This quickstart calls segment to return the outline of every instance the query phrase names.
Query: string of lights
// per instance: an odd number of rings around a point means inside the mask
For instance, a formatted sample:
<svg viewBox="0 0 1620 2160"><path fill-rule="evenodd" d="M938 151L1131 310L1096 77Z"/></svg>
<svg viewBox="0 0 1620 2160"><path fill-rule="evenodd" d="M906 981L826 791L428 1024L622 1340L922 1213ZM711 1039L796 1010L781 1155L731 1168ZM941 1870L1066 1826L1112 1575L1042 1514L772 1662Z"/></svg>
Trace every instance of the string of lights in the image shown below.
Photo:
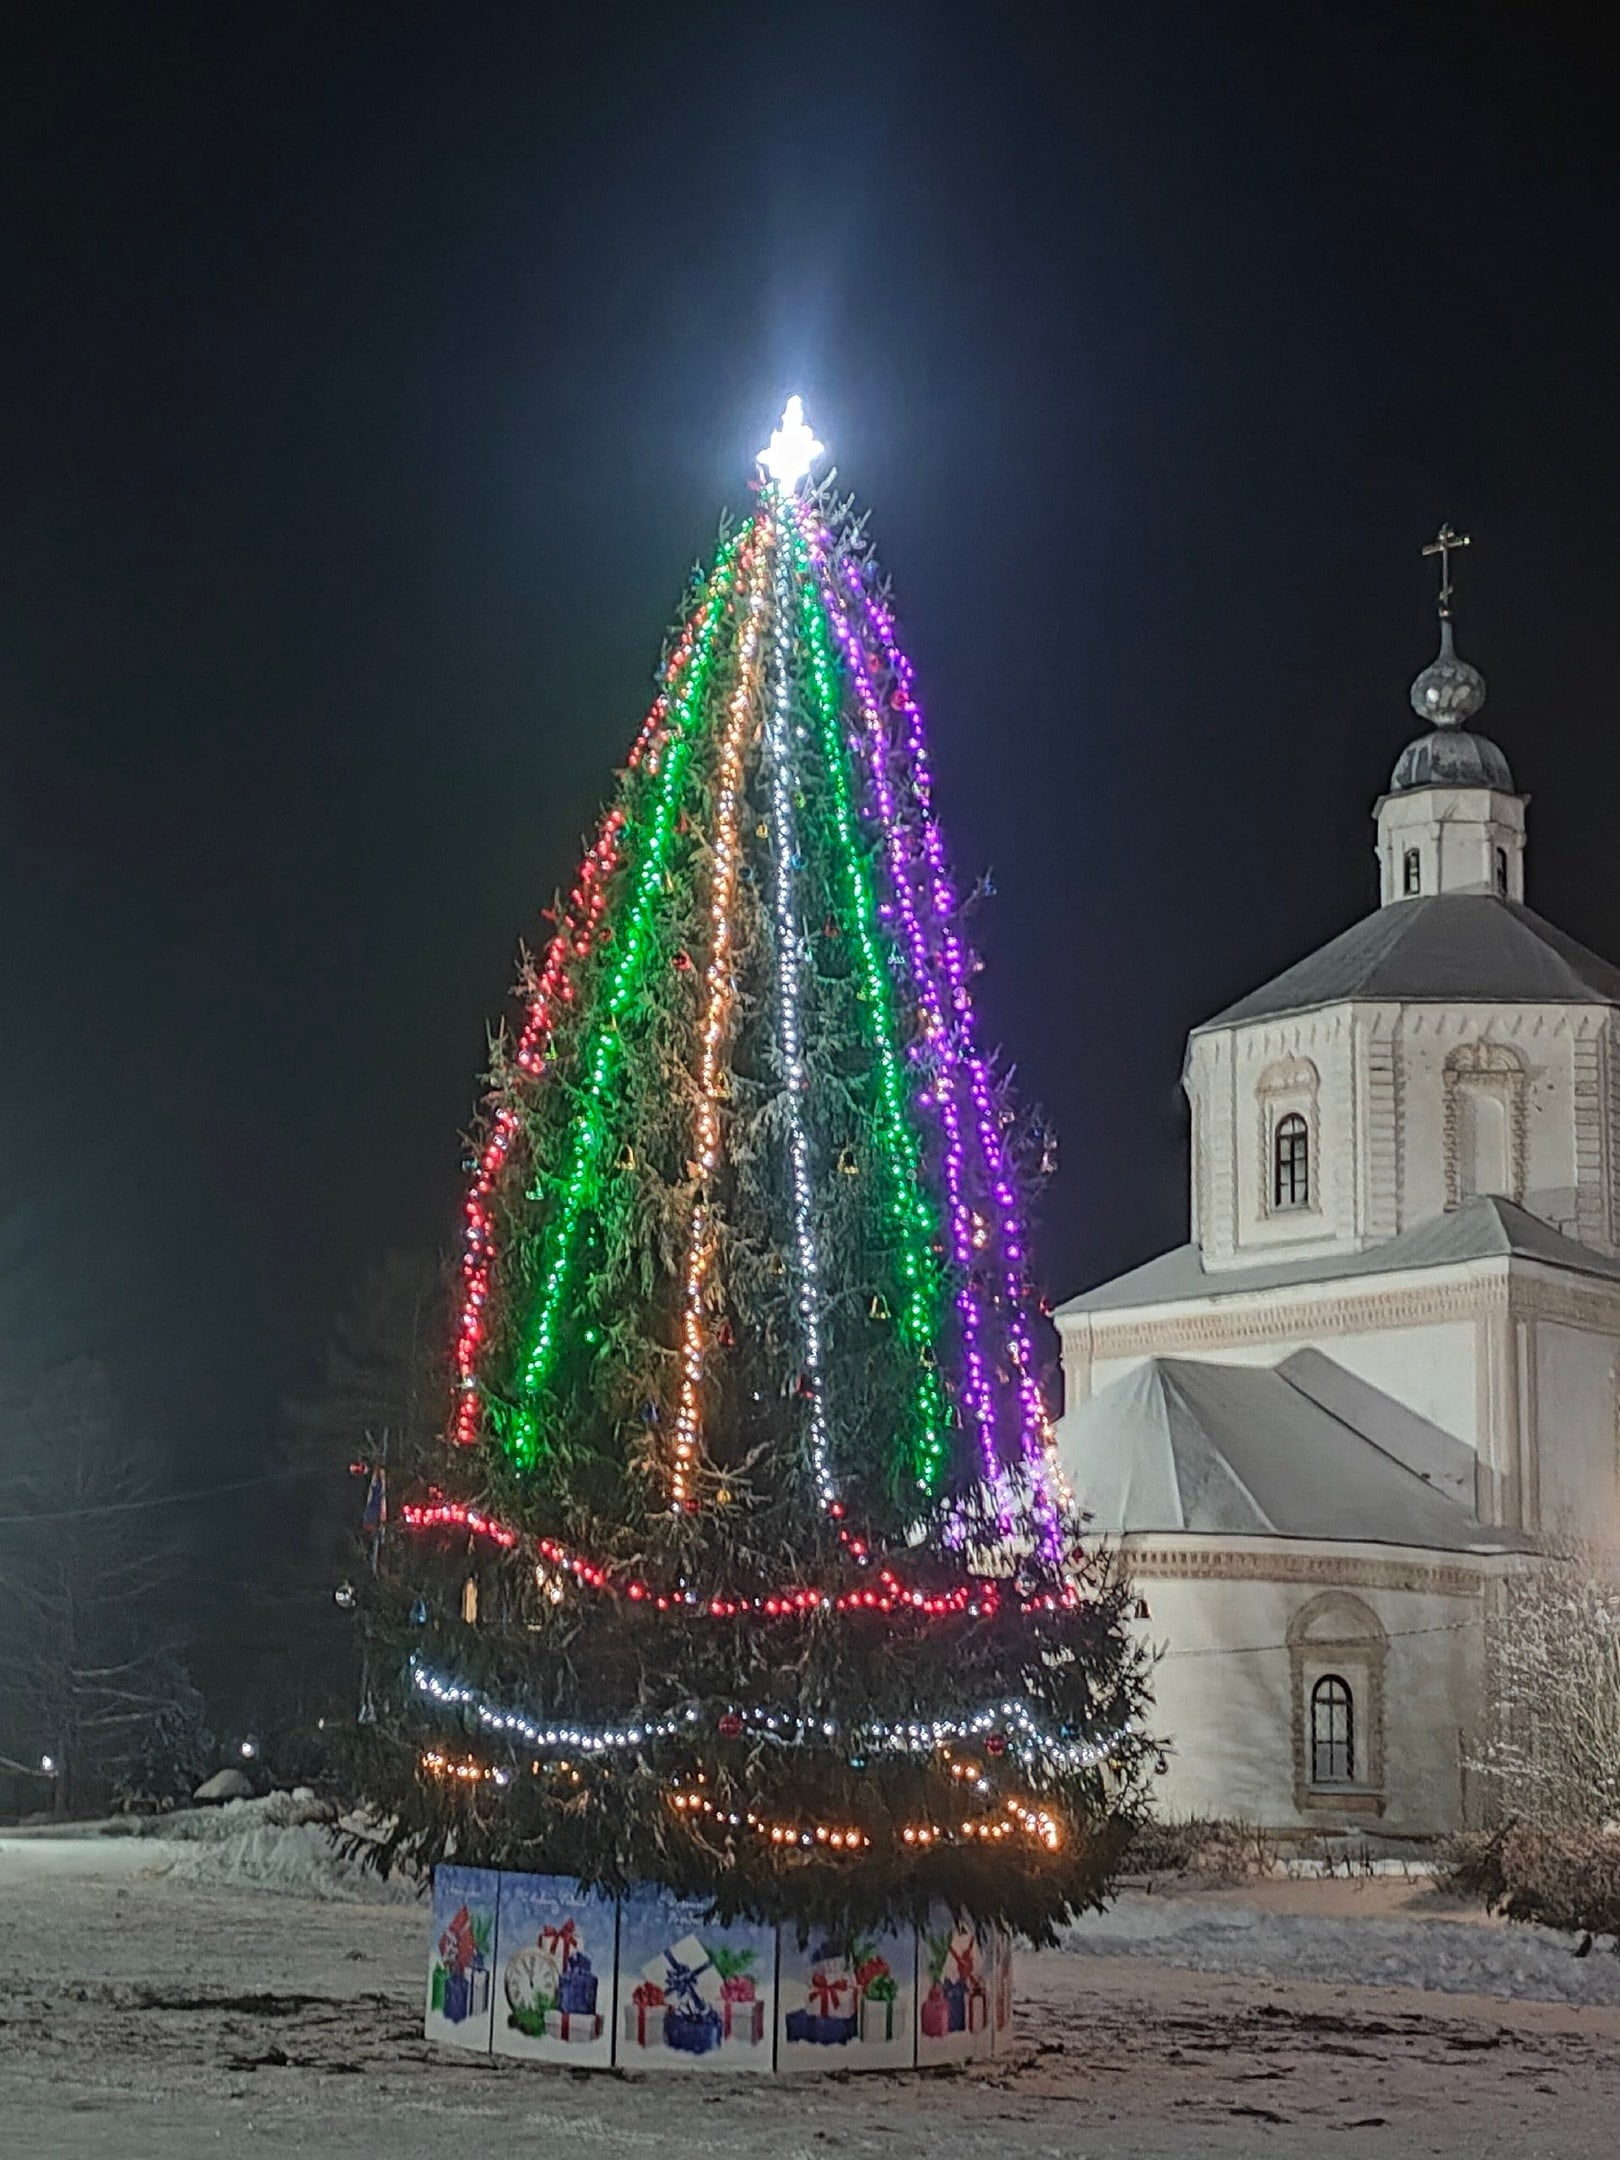
<svg viewBox="0 0 1620 2160"><path fill-rule="evenodd" d="M495 1256L492 1196L523 1124L516 1105L509 1099L498 1104L474 1169L464 1209L466 1218L461 1265L463 1303L455 1342L458 1394L453 1437L459 1445L471 1445L478 1437L481 1406L478 1372ZM624 819L622 810L614 807L581 867L563 923L551 940L519 1042L515 1063L528 1076L539 1071L559 1005L572 1000L572 965L588 956L607 881L619 861L618 842Z"/></svg>
<svg viewBox="0 0 1620 2160"><path fill-rule="evenodd" d="M761 1738L783 1745L842 1744L865 1754L926 1755L956 1741L1001 1738L1007 1752L1031 1769L1063 1774L1089 1769L1104 1759L1124 1735L1121 1731L1095 1743L1064 1739L1047 1732L1023 1698L1013 1697L977 1710L947 1717L867 1723L845 1728L835 1719L813 1719L759 1707L709 1709L693 1701L663 1715L606 1726L540 1721L521 1710L495 1703L480 1690L439 1673L414 1657L411 1662L412 1686L441 1708L467 1712L485 1729L542 1750L565 1749L581 1756L634 1751L726 1719Z"/></svg>
<svg viewBox="0 0 1620 2160"><path fill-rule="evenodd" d="M504 1551L523 1549L539 1569L554 1570L591 1589L609 1593L657 1611L727 1620L743 1617L791 1618L817 1612L908 1612L932 1618L958 1616L991 1617L1009 1605L1028 1612L1053 1612L1078 1606L1081 1595L1072 1583L1025 1593L1005 1579L974 1577L939 1591L906 1584L889 1566L878 1564L862 1587L832 1589L794 1581L754 1594L705 1595L686 1585L659 1589L639 1575L601 1567L549 1537L532 1536L477 1507L436 1497L425 1502L405 1502L398 1514L403 1527L418 1531L454 1530L485 1538ZM851 1551L858 1564L871 1566L859 1541L851 1541Z"/></svg>
<svg viewBox="0 0 1620 2160"><path fill-rule="evenodd" d="M902 820L890 772L890 740L862 648L826 566L826 533L800 508L796 518L827 617L846 659L848 678L861 714L867 783L877 810L893 900L879 905L880 918L899 913L912 980L922 1008L921 1041L912 1053L918 1061L935 1055L943 1069L917 1093L918 1105L935 1110L942 1132L941 1161L955 1274L963 1370L962 1396L976 1429L985 1480L995 1497L1000 1529L1010 1537L1014 1525L1006 1478L996 1447L994 1398L981 1342L984 1312L972 1279L977 1249L987 1233L969 1206L964 1191L965 1151L952 1075L956 1053L916 903L910 871L911 838Z"/></svg>
<svg viewBox="0 0 1620 2160"><path fill-rule="evenodd" d="M845 559L844 580L880 648L882 661L894 684L890 706L902 720L916 831L953 1021L938 1045L966 1078L982 1161L999 1217L1001 1297L1007 1323L1007 1352L1020 1404L1020 1442L1048 1558L1057 1559L1062 1548L1056 1496L1062 1489L1055 1458L1055 1433L1040 1391L1028 1318L1027 1244L987 1063L974 1044L970 959L954 926L958 904L941 830L932 810L932 779L925 725L915 692L915 670L899 641L891 608L870 590L855 559ZM825 594L832 585L830 535L805 512L800 513ZM852 625L845 648L857 693L870 690L865 650ZM911 950L926 974L926 947L914 945Z"/></svg>
<svg viewBox="0 0 1620 2160"><path fill-rule="evenodd" d="M696 1789L673 1793L670 1805L687 1819L708 1818L724 1829L748 1828L777 1846L804 1849L820 1847L850 1855L873 1847L870 1833L855 1825L840 1826L765 1818L751 1810L728 1809ZM961 1842L998 1843L1022 1831L1051 1851L1062 1843L1058 1822L1048 1811L1008 1800L1001 1815L964 1819L958 1828L930 1822L904 1824L898 1838L907 1847Z"/></svg>
<svg viewBox="0 0 1620 2160"><path fill-rule="evenodd" d="M737 560L745 534L739 534L722 549L710 602L672 711L669 732L656 772L657 786L631 891L623 904L623 929L583 1060L579 1107L574 1116L565 1166L555 1189L556 1209L548 1228L536 1308L520 1369L522 1392L531 1399L543 1389L556 1354L558 1326L587 1202L595 1187L610 1125L614 1085L623 1053L620 1024L631 1012L653 944L653 907L664 886L683 784L696 732L701 728L716 636L734 585ZM514 1453L521 1464L532 1461L538 1445L538 1422L530 1411L516 1425Z"/></svg>
<svg viewBox="0 0 1620 2160"><path fill-rule="evenodd" d="M891 979L873 883L853 804L853 780L842 725L842 695L824 614L818 604L806 548L795 524L788 528L799 598L799 616L805 644L847 920L852 933L862 1004L876 1062L877 1094L875 1127L889 1191L887 1211L899 1244L896 1261L903 1285L896 1325L917 1359L915 1394L917 1421L913 1469L920 1490L936 1491L947 1465L948 1404L938 1365L940 1271L934 1257L935 1217L921 1169L919 1140L909 1118Z"/></svg>
<svg viewBox="0 0 1620 2160"><path fill-rule="evenodd" d="M871 1833L856 1824L835 1825L767 1817L752 1809L726 1807L697 1785L672 1790L668 1804L687 1825L710 1824L724 1833L745 1828L775 1846L807 1850L819 1847L851 1856L874 1847ZM998 1843L1021 1832L1048 1850L1056 1850L1063 1840L1059 1823L1047 1809L1009 1797L999 1812L967 1817L958 1826L929 1822L901 1824L896 1835L903 1846L926 1848L935 1844ZM467 1787L490 1783L503 1790L511 1786L514 1773L504 1766L488 1765L473 1757L453 1757L438 1749L422 1750L417 1764L421 1775ZM579 1782L579 1771L570 1769L573 1782ZM974 1789L989 1789L982 1779Z"/></svg>
<svg viewBox="0 0 1620 2160"><path fill-rule="evenodd" d="M467 1447L478 1439L482 1402L479 1374L496 1258L492 1197L523 1127L518 1107L510 1095L496 1106L468 1182L460 1271L463 1295L454 1346L457 1394L450 1438ZM584 859L547 950L524 1017L513 1061L518 1074L533 1080L543 1071L547 1046L561 1008L573 1000L573 971L591 952L612 873L618 868L625 811L617 804L607 814L598 835ZM627 767L633 771L646 759L654 771L675 692L692 662L704 624L716 602L726 572L723 556L707 581L701 603L688 620L666 662L663 681L628 755Z"/></svg>
<svg viewBox="0 0 1620 2160"><path fill-rule="evenodd" d="M802 918L795 897L795 873L800 861L794 809L796 787L791 710L792 571L787 552L783 489L772 490L778 516L772 521L775 613L769 702L764 733L769 784L769 816L780 1050L786 1102L795 1278L804 1372L801 1385L808 1400L809 1454L818 1497L824 1509L836 1509L839 1497L832 1471L822 1366L819 1259L813 1221L813 1196L803 1098L808 1083L804 1060L802 1013Z"/></svg>
<svg viewBox="0 0 1620 2160"><path fill-rule="evenodd" d="M738 646L737 677L727 711L718 760L710 908L710 956L705 979L706 1006L700 1040L696 1145L698 1186L691 1214L684 1281L680 1385L673 1431L670 1483L671 1506L681 1511L691 1503L692 1474L698 1449L702 1386L706 1357L705 1311L712 1268L711 1184L721 1160L722 1051L728 1039L735 1000L732 967L733 918L741 856L740 819L743 759L759 696L761 624L769 585L761 518L745 559L747 606Z"/></svg>
<svg viewBox="0 0 1620 2160"><path fill-rule="evenodd" d="M466 1784L491 1783L503 1789L510 1784L512 1773L506 1767L486 1765L471 1757L451 1757L441 1750L422 1751L419 1760L419 1768L429 1775Z"/></svg>

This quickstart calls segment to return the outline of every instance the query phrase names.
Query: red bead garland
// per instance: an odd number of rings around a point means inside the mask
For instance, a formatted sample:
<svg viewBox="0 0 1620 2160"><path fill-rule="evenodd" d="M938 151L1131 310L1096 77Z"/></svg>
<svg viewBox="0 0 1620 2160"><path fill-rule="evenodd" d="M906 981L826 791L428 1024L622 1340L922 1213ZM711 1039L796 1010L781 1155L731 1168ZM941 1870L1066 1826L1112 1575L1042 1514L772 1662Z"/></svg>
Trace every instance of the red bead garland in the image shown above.
<svg viewBox="0 0 1620 2160"><path fill-rule="evenodd" d="M928 1617L992 1617L1009 1602L1022 1611L1053 1611L1072 1607L1079 1599L1073 1586L1028 1596L1011 1591L1007 1585L985 1578L929 1593L906 1585L887 1567L878 1567L869 1586L832 1593L804 1584L788 1585L771 1593L751 1597L699 1596L693 1591L660 1591L639 1577L616 1576L549 1538L531 1537L474 1506L436 1498L427 1502L408 1502L399 1510L401 1523L412 1530L457 1529L485 1537L506 1551L525 1546L540 1560L594 1590L607 1591L661 1611L691 1612L717 1619L748 1617L791 1618L815 1610L846 1612L865 1610L886 1614L907 1610ZM866 1560L865 1544L845 1534L846 1547L857 1561Z"/></svg>

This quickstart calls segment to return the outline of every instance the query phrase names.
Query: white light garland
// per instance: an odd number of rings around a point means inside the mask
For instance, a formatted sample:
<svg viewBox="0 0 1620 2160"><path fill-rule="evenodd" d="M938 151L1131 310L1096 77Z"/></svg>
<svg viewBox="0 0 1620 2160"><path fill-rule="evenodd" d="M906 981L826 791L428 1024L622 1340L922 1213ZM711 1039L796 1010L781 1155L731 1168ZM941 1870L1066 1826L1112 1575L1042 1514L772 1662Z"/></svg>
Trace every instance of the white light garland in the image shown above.
<svg viewBox="0 0 1620 2160"><path fill-rule="evenodd" d="M853 1752L912 1755L932 1753L950 1742L982 1739L997 1731L1006 1732L1008 1753L1027 1765L1071 1773L1096 1766L1129 1734L1124 1725L1097 1742L1065 1742L1045 1730L1025 1699L1016 1697L959 1715L842 1728L834 1719L811 1719L756 1707L717 1713L693 1702L657 1718L604 1727L542 1723L517 1710L496 1705L478 1690L434 1672L413 1658L412 1677L415 1688L445 1709L470 1710L485 1730L510 1736L535 1749L565 1748L585 1756L637 1749L651 1742L690 1734L708 1716L733 1715L761 1736L788 1745L845 1741Z"/></svg>
<svg viewBox="0 0 1620 2160"><path fill-rule="evenodd" d="M801 927L795 903L796 839L791 711L792 573L786 533L780 520L775 530L774 629L765 740L770 782L770 822L774 864L772 893L780 1009L780 1040L786 1086L795 1258L795 1282L809 1403L810 1455L818 1496L825 1509L837 1503L823 1388L820 1324L821 1284L813 1217L813 1192L802 1102L809 1081L803 1061Z"/></svg>

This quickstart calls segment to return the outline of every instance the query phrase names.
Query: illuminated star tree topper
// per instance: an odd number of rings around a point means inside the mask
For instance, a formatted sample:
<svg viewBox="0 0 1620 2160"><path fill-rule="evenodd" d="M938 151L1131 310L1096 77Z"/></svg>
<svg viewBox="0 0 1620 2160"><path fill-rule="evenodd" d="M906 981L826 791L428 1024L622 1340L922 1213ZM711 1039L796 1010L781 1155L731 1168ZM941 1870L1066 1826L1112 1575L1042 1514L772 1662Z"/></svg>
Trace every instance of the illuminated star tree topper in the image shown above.
<svg viewBox="0 0 1620 2160"><path fill-rule="evenodd" d="M805 419L802 399L794 394L788 398L781 421L757 461L769 477L786 493L791 493L808 474L815 459L824 454L825 445L817 439Z"/></svg>

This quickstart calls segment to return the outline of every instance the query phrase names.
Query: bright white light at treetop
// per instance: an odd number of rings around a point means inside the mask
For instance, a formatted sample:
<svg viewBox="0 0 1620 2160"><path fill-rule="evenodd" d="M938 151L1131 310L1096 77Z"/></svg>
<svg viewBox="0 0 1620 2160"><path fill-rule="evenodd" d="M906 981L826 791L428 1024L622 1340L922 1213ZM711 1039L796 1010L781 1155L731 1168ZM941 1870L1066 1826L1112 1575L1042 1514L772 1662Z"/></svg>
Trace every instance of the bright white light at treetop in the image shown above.
<svg viewBox="0 0 1620 2160"><path fill-rule="evenodd" d="M781 422L757 460L767 474L785 490L791 490L807 474L814 459L822 454L825 448L805 421L802 399L796 394L788 399Z"/></svg>

